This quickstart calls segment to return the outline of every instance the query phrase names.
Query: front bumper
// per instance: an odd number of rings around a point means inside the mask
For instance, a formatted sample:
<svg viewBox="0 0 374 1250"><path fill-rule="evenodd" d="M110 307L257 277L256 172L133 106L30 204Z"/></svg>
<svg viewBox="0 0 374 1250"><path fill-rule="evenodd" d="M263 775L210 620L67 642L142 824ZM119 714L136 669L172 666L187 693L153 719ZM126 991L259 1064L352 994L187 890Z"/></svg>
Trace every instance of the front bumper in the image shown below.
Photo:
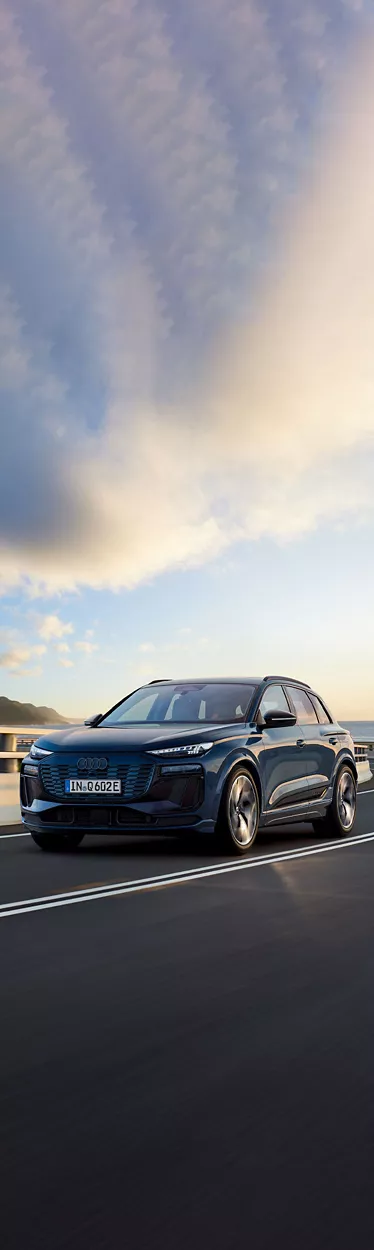
<svg viewBox="0 0 374 1250"><path fill-rule="evenodd" d="M205 832L214 831L214 821L207 816L205 804L205 780L204 771L200 764L181 763L169 765L158 765L155 769L151 784L143 798L129 803L125 796L111 795L95 796L87 795L64 797L62 801L53 800L44 788L40 770L31 772L30 763L25 762L21 772L21 813L23 822L30 831L55 830L81 830L87 832L129 833L134 832L163 832L187 829L199 829Z"/></svg>

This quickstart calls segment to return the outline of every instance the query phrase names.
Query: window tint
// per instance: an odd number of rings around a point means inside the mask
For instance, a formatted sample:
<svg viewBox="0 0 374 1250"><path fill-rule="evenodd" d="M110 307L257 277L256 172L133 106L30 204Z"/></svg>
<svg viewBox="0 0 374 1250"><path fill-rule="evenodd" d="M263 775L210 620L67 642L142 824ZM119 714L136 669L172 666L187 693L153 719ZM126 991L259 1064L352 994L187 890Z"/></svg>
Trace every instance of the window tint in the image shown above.
<svg viewBox="0 0 374 1250"><path fill-rule="evenodd" d="M254 692L254 687L247 687L232 685L220 685L212 683L199 689L193 687L189 689L177 688L171 698L164 719L188 723L207 722L230 723L236 720L244 720L248 705Z"/></svg>
<svg viewBox="0 0 374 1250"><path fill-rule="evenodd" d="M289 693L294 704L297 716L297 722L301 724L317 723L317 715L310 698L304 690L298 689L293 687L289 689Z"/></svg>
<svg viewBox="0 0 374 1250"><path fill-rule="evenodd" d="M151 713L156 703L157 695L157 691L147 689L141 692L137 700L128 700L129 706L124 705L109 716L105 718L107 723L118 724L125 724L127 720L131 723L136 722L143 723L152 718Z"/></svg>
<svg viewBox="0 0 374 1250"><path fill-rule="evenodd" d="M173 696L165 714L165 721L171 720L183 722L193 720L194 722L202 719L206 719L204 711L205 705L199 695L192 695L176 692Z"/></svg>
<svg viewBox="0 0 374 1250"><path fill-rule="evenodd" d="M269 711L275 710L283 712L284 711L289 712L290 710L283 688L279 685L271 685L266 690L262 698L259 710L263 717Z"/></svg>
<svg viewBox="0 0 374 1250"><path fill-rule="evenodd" d="M319 698L315 695L311 695L311 699L316 710L319 722L322 724L330 724L331 722L330 718L327 712Z"/></svg>
<svg viewBox="0 0 374 1250"><path fill-rule="evenodd" d="M193 724L216 722L222 724L245 720L248 708L253 699L256 687L252 684L202 682L198 683L166 683L138 689L102 719L101 725L114 725L174 722Z"/></svg>

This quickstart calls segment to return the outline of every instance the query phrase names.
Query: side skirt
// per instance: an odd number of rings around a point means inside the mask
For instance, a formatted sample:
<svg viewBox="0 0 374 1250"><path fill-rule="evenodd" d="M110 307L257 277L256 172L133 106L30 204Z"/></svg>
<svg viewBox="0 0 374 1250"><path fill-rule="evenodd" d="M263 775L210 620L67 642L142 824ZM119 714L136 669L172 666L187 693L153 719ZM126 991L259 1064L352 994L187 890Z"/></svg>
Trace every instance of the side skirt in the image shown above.
<svg viewBox="0 0 374 1250"><path fill-rule="evenodd" d="M323 817L330 805L331 799L331 794L326 802L327 796L325 793L323 800L312 802L310 800L299 804L294 804L288 807L270 811L268 809L262 813L259 826L261 828L268 827L272 825L276 825L293 823L310 822L319 817Z"/></svg>

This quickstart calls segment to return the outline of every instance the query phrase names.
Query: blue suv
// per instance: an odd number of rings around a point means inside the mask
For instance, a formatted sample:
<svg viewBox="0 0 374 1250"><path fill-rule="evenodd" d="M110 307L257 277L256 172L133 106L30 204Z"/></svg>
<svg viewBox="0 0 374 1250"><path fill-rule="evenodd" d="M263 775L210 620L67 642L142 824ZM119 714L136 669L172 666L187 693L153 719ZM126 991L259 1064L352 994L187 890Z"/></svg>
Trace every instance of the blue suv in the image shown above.
<svg viewBox="0 0 374 1250"><path fill-rule="evenodd" d="M322 699L305 683L286 677L269 675L263 678L205 679L183 681L157 680L135 691L108 712L91 717L82 727L46 731L33 745L21 768L21 817L37 845L46 850L77 847L86 833L164 832L193 830L214 836L216 848L242 856L252 849L259 828L294 821L311 821L320 835L344 836L352 831L356 810L357 773L353 742L349 733L335 721Z"/></svg>

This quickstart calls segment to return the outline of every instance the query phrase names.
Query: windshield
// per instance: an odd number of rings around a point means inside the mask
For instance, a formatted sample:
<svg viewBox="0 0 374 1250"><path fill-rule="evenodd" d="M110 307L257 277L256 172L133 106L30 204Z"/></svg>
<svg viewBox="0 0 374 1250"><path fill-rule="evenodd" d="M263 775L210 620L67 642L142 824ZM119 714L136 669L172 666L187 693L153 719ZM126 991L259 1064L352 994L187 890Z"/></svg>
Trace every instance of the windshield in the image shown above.
<svg viewBox="0 0 374 1250"><path fill-rule="evenodd" d="M159 723L176 723L191 724L244 722L256 688L254 684L170 683L144 687L132 694L99 722L103 726L132 724Z"/></svg>

